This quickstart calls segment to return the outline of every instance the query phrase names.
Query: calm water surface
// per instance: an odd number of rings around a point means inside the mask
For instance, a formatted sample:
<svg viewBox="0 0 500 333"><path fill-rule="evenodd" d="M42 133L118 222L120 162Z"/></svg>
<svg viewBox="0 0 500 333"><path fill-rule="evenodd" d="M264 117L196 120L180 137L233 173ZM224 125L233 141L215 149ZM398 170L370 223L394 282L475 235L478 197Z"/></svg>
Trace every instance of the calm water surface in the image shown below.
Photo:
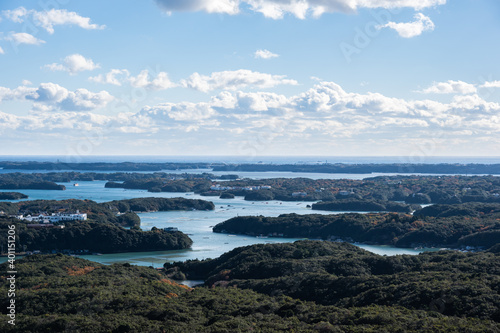
<svg viewBox="0 0 500 333"><path fill-rule="evenodd" d="M282 202L278 201L258 202L245 201L241 196L234 199L220 199L216 197L204 197L190 193L152 193L142 190L128 190L103 187L106 181L95 181L91 182L78 182L79 186L72 186L76 183L63 183L68 190L62 191L32 190L21 190L21 192L27 194L30 200L42 199L49 200L78 199L89 199L98 202L145 197L183 197L191 199L202 199L214 202L216 209L212 211L180 211L141 213L141 227L145 230L149 230L153 227L176 227L181 231L189 235L194 241L192 248L187 250L110 254L86 256L80 257L105 264L128 262L132 264L160 267L166 262L181 261L189 259L198 259L215 258L237 247L261 243L273 243L292 242L298 239L280 238L259 238L248 236L231 235L212 233L212 227L219 223L236 216L251 215L276 216L287 213L308 214L312 213L323 214L332 214L332 212L312 211L305 206L312 202ZM380 255L417 254L424 250L404 249L387 246L355 245ZM280 176L274 173L265 173L267 178ZM367 175L351 175L349 177L359 177ZM7 258L0 258L2 263ZM254 177L260 177L259 172Z"/></svg>

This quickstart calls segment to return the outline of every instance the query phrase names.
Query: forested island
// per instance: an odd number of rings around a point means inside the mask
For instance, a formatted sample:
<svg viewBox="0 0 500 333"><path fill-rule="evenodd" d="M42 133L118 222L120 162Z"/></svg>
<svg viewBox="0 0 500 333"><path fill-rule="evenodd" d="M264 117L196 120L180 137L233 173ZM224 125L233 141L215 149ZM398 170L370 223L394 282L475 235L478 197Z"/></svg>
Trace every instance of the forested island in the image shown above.
<svg viewBox="0 0 500 333"><path fill-rule="evenodd" d="M107 187L114 187L136 189L144 189L148 190L157 186L163 186L169 182L179 183L192 181L190 187L199 184L209 184L206 189L210 187L210 180L217 180L236 179L238 175L227 175L217 176L208 173L192 174L187 173L181 174L171 174L162 172L154 173L126 173L122 172L108 173L87 172L83 173L79 172L60 172L38 173L24 173L16 172L10 173L0 174L0 189L29 189L52 190L65 190L66 186L57 184L58 183L67 183L73 181L111 181ZM185 187L181 190L173 190L170 192L188 192L193 190ZM111 186L115 181L125 182L123 186L118 184ZM193 185L192 182L198 182Z"/></svg>
<svg viewBox="0 0 500 333"><path fill-rule="evenodd" d="M13 161L0 161L0 168L11 170L48 170L61 171L70 170L93 171L127 171L131 172L136 171L156 171L167 170L190 169L208 169L212 165L209 163L142 163L134 162L120 162L116 163L108 162L95 162L91 163L75 162L43 162L29 161L25 162Z"/></svg>
<svg viewBox="0 0 500 333"><path fill-rule="evenodd" d="M407 173L454 174L500 174L500 164L460 164L456 163L426 164L401 163L369 164L352 164L334 163L306 164L270 164L261 163L257 164L235 164L213 165L213 171L221 171L236 172L240 171L251 172L266 172L270 171L293 172L330 173L346 173L359 174L382 173Z"/></svg>
<svg viewBox="0 0 500 333"><path fill-rule="evenodd" d="M58 201L52 200L44 200L26 201L15 203L0 203L0 227L0 231L7 235L8 226L14 224L16 228L17 243L19 247L16 251L69 252L73 253L92 252L107 253L116 252L159 251L183 249L191 247L192 241L187 235L178 231L171 231L154 228L150 231L140 231L140 217L134 212L145 211L199 210L214 210L213 203L202 200L193 200L182 198L136 198L138 199L121 200L99 203L89 200L78 200L74 199ZM87 214L87 221L64 221L47 224L8 217L10 215L23 216L44 214L48 215L76 211L82 214ZM7 238L3 236L0 240L0 247L3 253L7 251Z"/></svg>
<svg viewBox="0 0 500 333"><path fill-rule="evenodd" d="M0 174L0 190L20 190L24 189L43 190L64 190L67 188L63 185L60 185L51 180L47 180L47 176L43 175L31 174L25 174L16 173L12 174Z"/></svg>
<svg viewBox="0 0 500 333"><path fill-rule="evenodd" d="M376 203L395 205L395 201L404 202L408 204L421 204L438 203L447 204L471 202L500 202L500 177L490 176L388 176L374 177L361 180L337 179L280 178L262 179L257 180L249 179L228 180L223 182L204 178L174 179L168 179L150 176L150 178L132 179L120 183L114 182L108 182L105 187L115 187L133 189L142 189L154 192L193 192L205 195L212 195L219 196L225 193L243 197L249 201L267 201L271 200L288 201L337 201L341 203L345 200L353 200L372 201Z"/></svg>
<svg viewBox="0 0 500 333"><path fill-rule="evenodd" d="M370 212L381 211L393 212L410 213L417 209L421 209L421 206L416 204L408 204L389 201L362 199L343 199L345 200L323 201L312 204L311 208L314 210L337 211L366 211Z"/></svg>
<svg viewBox="0 0 500 333"><path fill-rule="evenodd" d="M310 214L312 215L283 214L277 217L251 216L243 216L235 217L218 224L213 228L213 232L250 235L255 236L264 235L294 238L313 238L318 239L341 240L371 244L391 245L404 248L421 246L432 247L463 247L470 246L488 248L500 243L500 204L468 203L470 204L430 206L416 211L412 215L392 213L377 213L361 214L353 213L330 215Z"/></svg>
<svg viewBox="0 0 500 333"><path fill-rule="evenodd" d="M242 179L221 181L198 178L192 175L187 179L169 179L158 177L132 179L119 183L114 181L106 183L106 187L113 187L133 189L142 189L154 192L193 192L209 196L231 195L242 196L248 201L268 201L272 200L287 201L316 201L335 202L339 205L355 207L352 202L357 200L358 204L392 206L382 210L411 211L411 206L398 206L398 202L403 202L408 205L436 203L447 204L471 202L500 202L500 178L493 176L392 176L374 177L361 180L339 179L278 178L254 180L250 179ZM355 208L359 211L372 210ZM330 205L331 209L336 205Z"/></svg>
<svg viewBox="0 0 500 333"><path fill-rule="evenodd" d="M0 192L0 200L17 200L24 199L28 198L28 196L22 193L16 192Z"/></svg>
<svg viewBox="0 0 500 333"><path fill-rule="evenodd" d="M16 262L17 272L24 278L16 280L16 326L11 325L2 319L0 327L1 332L190 332L420 332L496 332L500 331L498 295L499 257L492 253L471 254L445 253L414 256L381 257L348 245L322 242L299 242L292 244L258 245L236 249L215 260L203 262L188 262L183 266L169 266L167 272L196 267L212 287L197 287L193 289L176 283L155 269L124 264L105 265L64 255L32 255ZM1 293L0 300L3 315L7 313L8 302L7 293ZM0 283L4 291L8 289L9 281L3 278ZM7 264L1 264L0 269L7 272Z"/></svg>
<svg viewBox="0 0 500 333"><path fill-rule="evenodd" d="M472 202L500 202L500 177L488 176L385 176L367 178L362 180L340 179L278 178L264 179L238 179L237 175L229 175L216 176L210 173L192 174L145 173L105 173L53 172L28 174L24 173L0 174L0 189L37 188L63 190L66 186L56 184L74 181L107 181L104 187L111 188L140 189L152 192L192 192L209 196L242 196L249 201L267 201L271 200L290 201L315 201L336 202L344 205L343 200L361 200L367 204L395 205L394 201L409 204L427 204L431 203L448 204ZM406 207L397 211L409 211Z"/></svg>
<svg viewBox="0 0 500 333"><path fill-rule="evenodd" d="M382 173L423 173L446 174L500 174L500 164L469 164L451 163L429 164L407 163L374 163L360 164L338 163L294 164L268 164L264 163L248 164L206 163L207 162L185 163L168 162L162 163L120 162L119 163L105 162L86 163L82 162L43 162L29 161L25 162L13 161L0 161L0 168L11 170L50 170L59 171L70 170L93 171L150 171L196 169L210 169L214 171L226 171L235 172L239 171L252 172L280 171L289 172L334 173L354 173L359 174Z"/></svg>
<svg viewBox="0 0 500 333"><path fill-rule="evenodd" d="M348 309L367 306L404 308L413 311L422 310L451 317L473 318L500 322L500 297L498 287L500 280L500 254L491 252L471 253L463 253L452 251L428 252L416 255L380 256L346 243L341 243L314 241L298 241L294 243L270 244L259 244L235 249L215 259L189 261L165 264L166 274L174 278L203 279L207 287L216 287L248 289L272 296L285 295L305 301ZM379 307L381 318L386 311Z"/></svg>

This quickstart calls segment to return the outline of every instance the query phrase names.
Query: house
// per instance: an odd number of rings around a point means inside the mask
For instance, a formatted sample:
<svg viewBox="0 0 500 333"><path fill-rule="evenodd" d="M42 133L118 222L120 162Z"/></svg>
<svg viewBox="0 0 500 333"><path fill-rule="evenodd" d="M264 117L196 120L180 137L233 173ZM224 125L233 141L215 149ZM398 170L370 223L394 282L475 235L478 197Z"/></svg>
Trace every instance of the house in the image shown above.
<svg viewBox="0 0 500 333"><path fill-rule="evenodd" d="M53 223L57 222L70 221L87 221L87 213L82 214L81 215L77 209L76 213L53 213L50 215L42 213L38 215L33 216L29 215L25 217L21 216L16 218L24 220L31 222Z"/></svg>
<svg viewBox="0 0 500 333"><path fill-rule="evenodd" d="M342 190L343 191L339 191L338 194L344 196L348 196L352 194L353 194L353 192Z"/></svg>

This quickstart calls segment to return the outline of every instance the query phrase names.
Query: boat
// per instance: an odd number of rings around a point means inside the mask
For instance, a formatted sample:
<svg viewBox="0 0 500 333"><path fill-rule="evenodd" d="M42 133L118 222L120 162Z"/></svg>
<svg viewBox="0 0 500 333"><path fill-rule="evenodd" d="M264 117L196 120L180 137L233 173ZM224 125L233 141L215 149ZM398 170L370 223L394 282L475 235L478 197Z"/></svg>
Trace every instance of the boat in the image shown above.
<svg viewBox="0 0 500 333"><path fill-rule="evenodd" d="M74 183L73 186L79 186L79 184L78 183Z"/></svg>

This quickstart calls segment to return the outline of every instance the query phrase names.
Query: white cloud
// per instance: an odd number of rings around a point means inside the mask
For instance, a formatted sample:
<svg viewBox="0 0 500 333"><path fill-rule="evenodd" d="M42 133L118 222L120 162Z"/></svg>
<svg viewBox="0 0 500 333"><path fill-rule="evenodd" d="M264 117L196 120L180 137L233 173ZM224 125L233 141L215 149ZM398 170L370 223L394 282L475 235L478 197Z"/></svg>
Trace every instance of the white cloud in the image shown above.
<svg viewBox="0 0 500 333"><path fill-rule="evenodd" d="M379 29L386 28L390 28L395 30L401 37L406 38L410 38L415 37L421 35L425 31L433 31L435 27L434 23L432 22L430 18L421 13L417 13L414 17L416 21L405 23L388 22L387 24L378 26Z"/></svg>
<svg viewBox="0 0 500 333"><path fill-rule="evenodd" d="M23 17L27 15L28 13L28 11L23 7L19 7L19 8L12 10L6 10L2 11L2 14L8 19L14 22L18 23L22 23L23 21Z"/></svg>
<svg viewBox="0 0 500 333"><path fill-rule="evenodd" d="M500 81L488 81L486 82L482 85L480 86L483 88L500 88Z"/></svg>
<svg viewBox="0 0 500 333"><path fill-rule="evenodd" d="M0 87L0 103L1 101L10 100L22 100L26 98L26 96L27 96L33 93L35 89L33 88L28 87L24 86L19 86L19 87L12 89L4 87Z"/></svg>
<svg viewBox="0 0 500 333"><path fill-rule="evenodd" d="M140 111L140 115L150 117L156 122L163 123L167 123L172 120L179 121L198 122L210 118L218 113L207 103L197 103L183 102L181 103L165 103L157 105L153 107L145 107Z"/></svg>
<svg viewBox="0 0 500 333"><path fill-rule="evenodd" d="M54 34L54 26L61 25L75 25L87 30L100 29L104 29L106 26L90 23L90 18L81 16L75 12L70 12L65 9L53 9L46 11L27 10L23 7L20 7L14 10L5 10L1 13L8 19L17 23L22 23L24 19L31 16L35 25L41 27L51 34Z"/></svg>
<svg viewBox="0 0 500 333"><path fill-rule="evenodd" d="M159 72L155 77L151 77L148 70L143 70L136 76L131 76L129 71L125 69L113 69L105 74L100 74L94 77L89 77L89 80L93 82L105 84L111 84L120 86L127 81L132 87L143 88L149 90L165 90L178 86L170 80L166 72Z"/></svg>
<svg viewBox="0 0 500 333"><path fill-rule="evenodd" d="M176 85L175 83L171 82L166 72L159 72L155 78L151 79L148 70L143 70L138 75L134 77L132 76L127 79L133 87L137 87L144 88L150 90L163 90L175 87Z"/></svg>
<svg viewBox="0 0 500 333"><path fill-rule="evenodd" d="M5 54L4 50L0 47L0 54Z"/></svg>
<svg viewBox="0 0 500 333"><path fill-rule="evenodd" d="M231 14L231 15L239 13L239 0L156 0L156 3L163 9L168 12L177 11L204 11L210 13L218 13Z"/></svg>
<svg viewBox="0 0 500 333"><path fill-rule="evenodd" d="M32 35L27 33L18 33L12 32L4 39L14 43L17 45L21 44L36 45L40 45L44 43L45 43L45 41L38 39Z"/></svg>
<svg viewBox="0 0 500 333"><path fill-rule="evenodd" d="M74 75L81 71L91 71L96 69L100 67L100 65L94 63L92 59L85 57L79 54L73 54L64 58L62 64L55 63L46 65L43 67L52 71L67 71L69 74Z"/></svg>
<svg viewBox="0 0 500 333"><path fill-rule="evenodd" d="M93 82L105 84L111 84L119 86L121 86L123 81L127 79L130 75L129 71L125 69L119 70L121 69L112 69L112 70L105 74L106 75L100 74L97 76L93 77L89 77L89 80Z"/></svg>
<svg viewBox="0 0 500 333"><path fill-rule="evenodd" d="M112 97L105 91L95 93L84 89L72 91L53 83L44 83L35 88L23 86L11 89L0 86L0 100L26 100L34 105L29 115L19 116L0 112L0 130L4 132L15 128L17 135L30 137L57 133L58 137L70 138L78 135L74 130L87 131L94 129L104 132L111 138L110 144L123 144L125 138L132 141L141 139L158 140L170 147L177 146L184 150L195 145L204 150L222 145L221 149L238 148L239 144L254 140L257 147L270 147L274 153L281 152L287 147L302 148L315 153L323 151L332 144L346 145L352 149L365 146L374 147L373 142L407 151L428 142L451 149L463 148L465 135L470 148L475 144L482 147L496 138L500 132L500 104L486 101L476 94L456 95L449 104L430 100L409 100L387 96L376 92L360 93L346 91L336 83L322 81L302 93L290 96L267 92L222 91L203 102L160 103L156 105L146 106L136 113L123 113L106 116L87 111L105 107ZM189 131L198 131L195 136L180 136Z"/></svg>
<svg viewBox="0 0 500 333"><path fill-rule="evenodd" d="M274 75L265 73L255 72L249 70L239 69L241 70L231 71L213 72L210 76L202 75L198 73L193 73L188 79L180 81L182 86L192 88L204 92L220 89L232 90L244 88L250 86L261 88L268 88L283 84L290 85L298 85L297 81L288 79L283 75Z"/></svg>
<svg viewBox="0 0 500 333"><path fill-rule="evenodd" d="M90 111L104 107L114 98L108 92L104 91L96 93L91 92L85 89L79 89L71 91L55 83L43 83L37 88L22 86L12 89L0 87L0 101L5 100L28 100L33 101L33 109L47 111L59 110L66 111Z"/></svg>
<svg viewBox="0 0 500 333"><path fill-rule="evenodd" d="M271 52L269 50L265 49L259 49L261 50L257 50L254 54L254 57L258 59L268 59L275 58L279 57L279 55Z"/></svg>
<svg viewBox="0 0 500 333"><path fill-rule="evenodd" d="M475 85L471 84L461 81L456 81L451 80L444 82L435 82L429 87L420 91L423 93L448 94L470 94L478 92Z"/></svg>
<svg viewBox="0 0 500 333"><path fill-rule="evenodd" d="M168 12L179 11L204 11L210 13L222 13L234 15L240 13L240 7L248 8L252 11L261 13L266 17L274 19L281 19L287 14L291 14L298 18L303 19L309 16L318 17L325 13L341 12L344 13L352 13L359 9L366 8L384 8L388 9L405 8L412 8L416 10L445 4L447 0L331 0L327 1L323 0L156 0L157 4L163 9Z"/></svg>
<svg viewBox="0 0 500 333"><path fill-rule="evenodd" d="M65 9L60 10L54 9L49 10L51 11L37 12L33 12L33 17L37 25L39 25L50 33L54 33L54 25L75 25L88 30L100 29L104 29L106 27L103 25L94 24L90 23L90 18L86 17L82 17L75 12L69 12Z"/></svg>

